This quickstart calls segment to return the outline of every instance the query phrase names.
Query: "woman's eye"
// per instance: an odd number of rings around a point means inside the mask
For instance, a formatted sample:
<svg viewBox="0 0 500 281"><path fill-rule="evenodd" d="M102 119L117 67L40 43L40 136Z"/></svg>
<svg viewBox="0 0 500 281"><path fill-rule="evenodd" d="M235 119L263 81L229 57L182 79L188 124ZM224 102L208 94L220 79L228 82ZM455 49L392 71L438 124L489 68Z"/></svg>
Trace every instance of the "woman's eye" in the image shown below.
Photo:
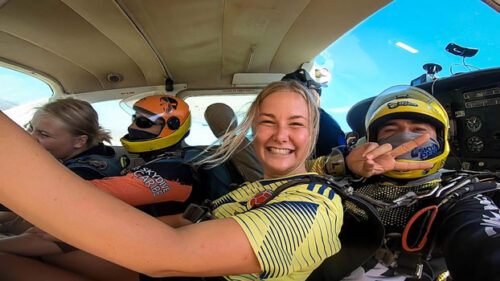
<svg viewBox="0 0 500 281"><path fill-rule="evenodd" d="M293 127L302 127L306 126L302 123L298 122L293 122L289 124Z"/></svg>
<svg viewBox="0 0 500 281"><path fill-rule="evenodd" d="M262 120L261 119L260 124L266 124L267 125L274 124L274 122L270 120Z"/></svg>

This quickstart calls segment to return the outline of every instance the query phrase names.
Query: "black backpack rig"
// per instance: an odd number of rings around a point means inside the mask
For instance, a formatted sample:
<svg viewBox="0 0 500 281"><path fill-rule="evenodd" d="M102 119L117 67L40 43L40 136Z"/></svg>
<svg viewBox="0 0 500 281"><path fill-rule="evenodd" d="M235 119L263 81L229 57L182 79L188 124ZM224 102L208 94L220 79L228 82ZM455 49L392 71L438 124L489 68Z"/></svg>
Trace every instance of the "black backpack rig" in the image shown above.
<svg viewBox="0 0 500 281"><path fill-rule="evenodd" d="M280 186L274 191L272 195L259 205L254 205L251 209L258 208L264 206L283 191L290 187L300 184L304 184L317 183L326 185L330 187L341 197L344 208L344 222L339 237L342 244L341 250L336 254L326 259L311 275L307 280L339 280L345 276L372 257L373 254L382 244L384 236L384 229L376 210L372 205L354 193L352 188L333 179L333 177L326 176L309 175L299 179L291 180ZM212 214L213 207L211 201L206 200L202 205L191 204L184 213L183 217L195 223L216 218ZM351 212L349 209L345 208L346 204L351 204L356 207L357 212Z"/></svg>
<svg viewBox="0 0 500 281"><path fill-rule="evenodd" d="M438 241L438 235L449 216L454 213L448 213L456 206L457 202L482 194L489 195L498 206L499 193L495 191L500 190L500 172L442 170L442 182L430 190L420 193L410 191L391 202L377 200L362 194L354 194L378 209L389 209L415 205L418 209L408 221L402 233L389 233L384 237L382 247L374 250L372 258L362 266L369 269L379 262L391 269L396 273L407 277L411 280L437 280L438 276L447 271L446 265ZM307 280L340 280L340 278L325 275L324 278L310 278ZM342 231L346 230L349 233L357 231L343 228ZM344 246L346 241L341 240ZM467 211L467 207L461 211ZM464 224L469 223L464 220Z"/></svg>

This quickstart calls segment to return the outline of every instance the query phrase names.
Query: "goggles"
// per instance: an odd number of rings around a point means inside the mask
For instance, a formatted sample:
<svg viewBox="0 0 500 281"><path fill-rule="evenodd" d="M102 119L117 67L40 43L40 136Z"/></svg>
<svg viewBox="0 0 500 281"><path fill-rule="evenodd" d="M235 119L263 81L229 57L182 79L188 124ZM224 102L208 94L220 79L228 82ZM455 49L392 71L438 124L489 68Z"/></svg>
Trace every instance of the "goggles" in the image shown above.
<svg viewBox="0 0 500 281"><path fill-rule="evenodd" d="M138 128L144 128L142 129L150 128L155 125L160 125L143 116L139 116L138 118L135 114L133 115L132 116L132 122L136 124Z"/></svg>

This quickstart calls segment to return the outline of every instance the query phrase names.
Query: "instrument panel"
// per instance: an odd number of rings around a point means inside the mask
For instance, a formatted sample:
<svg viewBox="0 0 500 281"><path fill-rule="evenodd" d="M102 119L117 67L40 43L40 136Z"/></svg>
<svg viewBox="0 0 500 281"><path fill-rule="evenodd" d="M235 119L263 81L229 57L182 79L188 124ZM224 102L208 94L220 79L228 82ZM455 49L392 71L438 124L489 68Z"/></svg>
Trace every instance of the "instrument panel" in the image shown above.
<svg viewBox="0 0 500 281"><path fill-rule="evenodd" d="M464 73L422 84L417 86L432 94L443 104L450 118L450 128L449 139L451 151L445 167L452 169L485 170L500 170L500 68L488 69Z"/></svg>

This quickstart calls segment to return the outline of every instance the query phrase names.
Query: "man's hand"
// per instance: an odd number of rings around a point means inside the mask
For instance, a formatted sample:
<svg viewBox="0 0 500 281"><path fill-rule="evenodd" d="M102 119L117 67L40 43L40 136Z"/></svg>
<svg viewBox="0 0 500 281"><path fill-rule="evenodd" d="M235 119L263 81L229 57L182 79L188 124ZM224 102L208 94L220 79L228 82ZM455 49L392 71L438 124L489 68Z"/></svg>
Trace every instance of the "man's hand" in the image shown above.
<svg viewBox="0 0 500 281"><path fill-rule="evenodd" d="M395 157L406 153L421 145L429 140L430 136L428 133L421 136L399 146L393 149L390 144L379 145L373 142L366 143L352 151L346 158L348 168L354 173L367 178L376 175L382 174L389 171L395 170L402 171L424 169L432 168L434 164L425 162L417 163L411 163L397 162Z"/></svg>

